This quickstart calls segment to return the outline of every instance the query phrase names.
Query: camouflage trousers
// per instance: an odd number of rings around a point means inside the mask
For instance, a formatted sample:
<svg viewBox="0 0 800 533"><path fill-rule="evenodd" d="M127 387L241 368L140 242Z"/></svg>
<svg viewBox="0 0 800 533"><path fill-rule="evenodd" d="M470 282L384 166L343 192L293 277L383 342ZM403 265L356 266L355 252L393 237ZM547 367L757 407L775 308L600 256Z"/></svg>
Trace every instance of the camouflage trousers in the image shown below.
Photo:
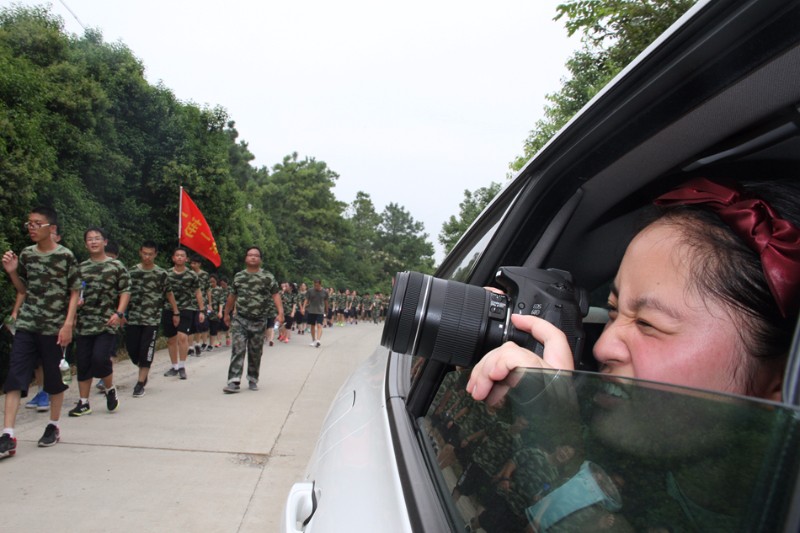
<svg viewBox="0 0 800 533"><path fill-rule="evenodd" d="M244 360L247 352L247 377L248 381L257 383L262 355L266 323L266 319L256 320L246 318L238 315L233 315L231 325L232 348L228 376L228 383L234 382L239 383L242 377Z"/></svg>

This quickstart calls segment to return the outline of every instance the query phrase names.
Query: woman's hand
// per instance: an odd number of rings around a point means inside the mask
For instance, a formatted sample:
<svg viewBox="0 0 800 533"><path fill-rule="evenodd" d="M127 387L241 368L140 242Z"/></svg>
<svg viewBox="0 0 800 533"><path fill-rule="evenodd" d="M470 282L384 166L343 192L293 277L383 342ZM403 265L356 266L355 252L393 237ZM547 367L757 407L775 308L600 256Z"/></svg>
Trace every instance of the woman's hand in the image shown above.
<svg viewBox="0 0 800 533"><path fill-rule="evenodd" d="M486 354L473 369L466 389L478 402L486 399L496 382L502 381L515 369L519 367L573 370L574 366L572 353L564 333L552 324L540 318L527 315L512 314L511 321L517 329L528 332L544 346L544 356L540 357L531 351L510 341Z"/></svg>

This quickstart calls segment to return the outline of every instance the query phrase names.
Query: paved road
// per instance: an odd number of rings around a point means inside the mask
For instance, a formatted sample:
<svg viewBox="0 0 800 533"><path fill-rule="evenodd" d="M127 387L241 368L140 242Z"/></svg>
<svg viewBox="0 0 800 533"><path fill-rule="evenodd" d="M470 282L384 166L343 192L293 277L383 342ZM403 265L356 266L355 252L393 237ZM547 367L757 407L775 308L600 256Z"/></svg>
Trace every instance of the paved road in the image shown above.
<svg viewBox="0 0 800 533"><path fill-rule="evenodd" d="M17 455L0 461L0 527L3 531L162 532L267 532L279 530L281 512L289 486L302 477L329 405L346 376L379 344L381 326L362 324L324 330L321 349L308 346L310 336L295 336L291 343L265 347L259 391L224 395L230 349L223 348L189 360L187 381L162 376L168 365L167 351L158 352L144 398L131 397L136 371L128 360L114 366L122 405L116 413L106 412L104 396L93 391L90 403L94 413L77 419L66 416L77 400L76 383L67 392L61 420L61 442L51 449L36 446L49 416L21 407L17 425Z"/></svg>

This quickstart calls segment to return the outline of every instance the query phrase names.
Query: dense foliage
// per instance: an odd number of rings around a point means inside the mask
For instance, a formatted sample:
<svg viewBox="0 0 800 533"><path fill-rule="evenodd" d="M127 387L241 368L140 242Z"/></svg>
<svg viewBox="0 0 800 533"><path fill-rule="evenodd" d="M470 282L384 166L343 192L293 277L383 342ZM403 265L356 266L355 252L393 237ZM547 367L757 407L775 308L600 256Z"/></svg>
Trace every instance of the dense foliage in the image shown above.
<svg viewBox="0 0 800 533"><path fill-rule="evenodd" d="M30 208L39 203L57 208L66 245L80 257L85 256L82 233L90 224L104 227L121 248L121 257L126 264L135 264L140 241L152 238L167 252L177 244L179 186L183 186L203 212L213 230L223 261L220 271L226 276L241 268L245 247L254 243L266 251L266 265L281 278L298 281L318 277L335 286L387 291L396 268L432 269L433 248L419 223L397 206L389 205L383 213L376 213L367 193L359 193L350 209L332 193L339 176L323 162L290 154L271 168L255 168L247 143L239 139L234 122L223 107L207 108L179 101L168 87L151 85L144 79L144 66L123 43L105 44L99 32L90 29L81 37L65 34L62 21L46 8L11 7L0 10L0 159L0 250L19 250L30 243L22 227ZM7 313L13 296L6 275L0 278L0 308ZM160 262L164 265L170 253L161 253Z"/></svg>
<svg viewBox="0 0 800 533"><path fill-rule="evenodd" d="M694 4L696 0L570 0L558 6L556 20L563 19L569 35L581 34L582 46L567 62L568 76L562 80L561 90L548 95L543 117L537 122L524 143L524 153L511 163L511 170L520 170L529 159L538 152L559 129L615 76Z"/></svg>

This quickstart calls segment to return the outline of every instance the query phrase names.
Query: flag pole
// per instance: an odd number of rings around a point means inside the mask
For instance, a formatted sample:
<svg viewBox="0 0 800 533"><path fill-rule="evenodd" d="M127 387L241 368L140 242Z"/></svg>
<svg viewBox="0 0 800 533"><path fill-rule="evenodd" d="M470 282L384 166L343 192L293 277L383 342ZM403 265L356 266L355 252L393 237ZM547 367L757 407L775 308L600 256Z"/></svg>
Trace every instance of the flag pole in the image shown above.
<svg viewBox="0 0 800 533"><path fill-rule="evenodd" d="M178 242L177 244L179 248L181 244L180 241L182 229L181 227L182 221L182 208L183 188L184 187L180 186L179 201L178 225Z"/></svg>

